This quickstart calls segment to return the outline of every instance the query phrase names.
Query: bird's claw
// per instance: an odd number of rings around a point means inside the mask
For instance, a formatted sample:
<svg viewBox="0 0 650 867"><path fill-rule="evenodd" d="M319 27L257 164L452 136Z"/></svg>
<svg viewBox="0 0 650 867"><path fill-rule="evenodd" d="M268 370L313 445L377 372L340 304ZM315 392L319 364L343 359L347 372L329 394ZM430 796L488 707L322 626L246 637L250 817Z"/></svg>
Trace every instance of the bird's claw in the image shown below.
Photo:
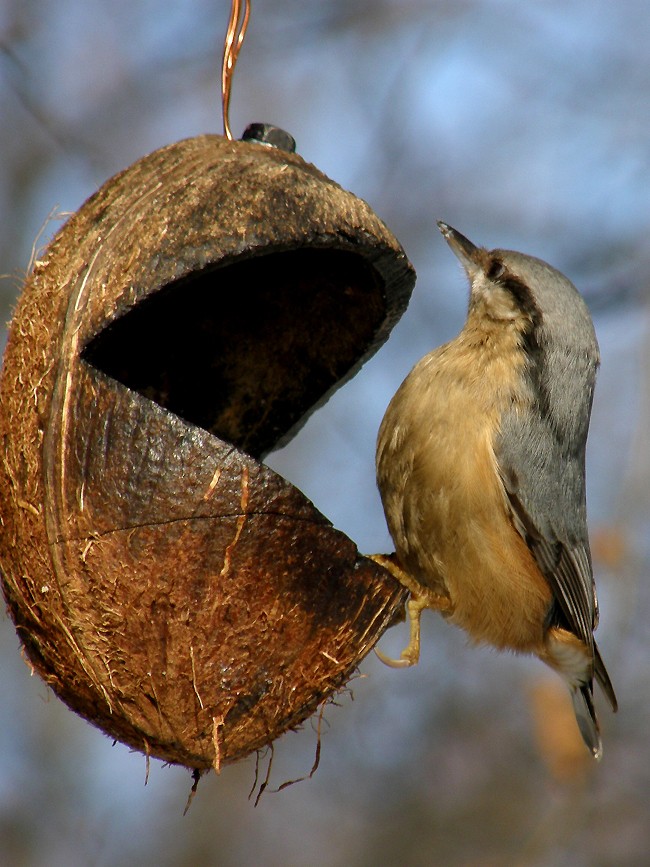
<svg viewBox="0 0 650 867"><path fill-rule="evenodd" d="M441 611L448 611L452 604L447 597L438 595L412 578L408 573L403 570L393 557L385 555L373 555L371 559L390 572L393 577L409 590L410 594L406 607L410 629L410 642L400 655L399 660L387 656L375 648L375 653L382 662L388 666L395 668L407 668L415 665L419 662L420 648L420 622L422 611L426 608Z"/></svg>
<svg viewBox="0 0 650 867"><path fill-rule="evenodd" d="M381 662L390 667L395 668L405 668L413 666L417 664L419 660L419 647L411 649L410 645L401 652L400 658L396 659L388 656L378 649L374 649L375 654L379 658Z"/></svg>

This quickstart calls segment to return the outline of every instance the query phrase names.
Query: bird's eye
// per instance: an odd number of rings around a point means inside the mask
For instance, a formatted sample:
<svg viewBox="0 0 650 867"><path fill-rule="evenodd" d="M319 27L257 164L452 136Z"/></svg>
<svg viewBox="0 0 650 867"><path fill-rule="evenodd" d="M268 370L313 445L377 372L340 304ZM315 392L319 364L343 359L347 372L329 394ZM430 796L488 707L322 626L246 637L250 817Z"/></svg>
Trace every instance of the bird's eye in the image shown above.
<svg viewBox="0 0 650 867"><path fill-rule="evenodd" d="M495 281L499 279L504 274L506 269L502 262L497 259L493 259L490 264L488 269L486 275L489 279Z"/></svg>

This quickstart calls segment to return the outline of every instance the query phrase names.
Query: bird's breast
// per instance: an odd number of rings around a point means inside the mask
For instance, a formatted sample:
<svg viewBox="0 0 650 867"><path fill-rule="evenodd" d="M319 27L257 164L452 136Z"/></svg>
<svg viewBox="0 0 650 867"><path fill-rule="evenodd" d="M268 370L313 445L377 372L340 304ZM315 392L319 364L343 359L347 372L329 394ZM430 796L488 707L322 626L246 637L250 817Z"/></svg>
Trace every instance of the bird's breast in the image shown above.
<svg viewBox="0 0 650 867"><path fill-rule="evenodd" d="M526 397L521 353L489 350L487 354L448 344L421 361L405 381L390 406L381 427L378 445L378 479L388 523L399 558L412 576L437 592L448 595L453 606L449 619L466 630L474 640L516 650L533 651L543 643L544 620L551 601L551 591L526 544L513 526L493 447L502 412L519 404L525 409Z"/></svg>

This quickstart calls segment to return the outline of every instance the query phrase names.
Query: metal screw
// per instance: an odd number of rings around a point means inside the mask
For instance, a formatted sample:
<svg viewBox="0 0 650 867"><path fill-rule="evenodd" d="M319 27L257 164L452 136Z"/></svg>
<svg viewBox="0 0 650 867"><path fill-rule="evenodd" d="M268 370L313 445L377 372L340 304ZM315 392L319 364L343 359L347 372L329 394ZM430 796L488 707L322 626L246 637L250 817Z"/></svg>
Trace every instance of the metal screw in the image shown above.
<svg viewBox="0 0 650 867"><path fill-rule="evenodd" d="M290 152L295 152L296 147L296 143L294 139L289 133L278 127L271 124L261 123L252 123L247 126L240 140L248 142L255 142L267 146Z"/></svg>

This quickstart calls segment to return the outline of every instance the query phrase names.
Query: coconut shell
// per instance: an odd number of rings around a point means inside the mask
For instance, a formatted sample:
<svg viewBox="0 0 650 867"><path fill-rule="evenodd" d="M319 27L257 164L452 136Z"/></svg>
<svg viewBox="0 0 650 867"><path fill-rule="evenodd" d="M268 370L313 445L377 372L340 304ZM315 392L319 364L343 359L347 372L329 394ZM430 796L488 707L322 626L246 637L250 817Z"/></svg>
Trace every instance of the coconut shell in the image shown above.
<svg viewBox="0 0 650 867"><path fill-rule="evenodd" d="M380 346L407 305L415 273L397 241L366 204L338 186L297 155L251 143L203 135L156 151L108 181L59 231L27 279L12 322L0 387L0 516L0 562L5 598L31 665L71 708L128 746L164 760L203 770L242 758L298 724L343 685L399 611L405 591L382 569L364 556L297 488L260 462L267 452L290 438L310 414Z"/></svg>

